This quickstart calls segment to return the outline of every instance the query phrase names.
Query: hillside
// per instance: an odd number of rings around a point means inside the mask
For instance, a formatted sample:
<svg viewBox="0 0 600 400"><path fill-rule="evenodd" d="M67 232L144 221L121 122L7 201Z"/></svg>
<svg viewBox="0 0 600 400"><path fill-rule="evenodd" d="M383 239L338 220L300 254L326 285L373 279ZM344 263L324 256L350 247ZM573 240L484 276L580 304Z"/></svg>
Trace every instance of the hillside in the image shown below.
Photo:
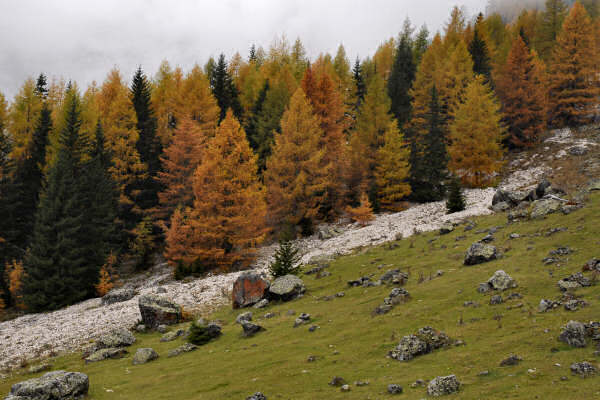
<svg viewBox="0 0 600 400"><path fill-rule="evenodd" d="M275 303L262 310L251 309L255 322L267 329L251 338L243 338L235 317L247 310L233 311L227 305L203 316L222 325L224 335L195 351L172 358L167 357L168 351L183 344L182 339L163 344L158 333L140 334L125 358L85 365L77 353L50 359L53 370L84 371L90 378L90 399L243 399L259 390L270 399L318 399L388 398L387 384L400 384L404 389L403 398L418 399L426 397L425 386L410 387L418 379L427 381L441 375L455 374L462 384L459 394L449 398L472 399L575 399L596 397L598 377L583 379L570 373L571 363L586 361L598 366L594 342L578 350L556 340L568 320L586 322L597 320L600 310L598 289L596 285L576 290L575 296L589 304L570 312L561 307L542 313L537 310L541 299L559 300L562 296L556 281L579 271L588 260L600 257L600 193L595 191L585 195L585 207L568 215L552 214L544 219L507 223L507 213L478 217L462 224L449 234L440 236L437 231L423 233L374 247L363 247L332 261L327 269L332 275L317 279L315 275L302 276L307 288L307 294L301 299L286 303ZM460 346L453 346L403 362L386 357L402 338L427 325L444 332L451 338L465 343ZM378 277L395 267L410 275L406 286L411 300L395 306L389 314L373 316L372 312L390 292L393 286L348 287L347 282L364 276ZM503 255L500 259L474 266L463 266L464 254L472 243L482 239L493 227L494 244ZM478 283L487 281L498 270L505 270L519 286L503 293L504 304L489 305L492 293L477 293ZM161 357L146 365L131 366L132 355L141 347L153 347ZM11 384L36 376L21 370L0 381L0 393L8 393ZM569 247L570 254L557 256L554 265L542 262L558 247ZM350 384L350 393L328 385L334 376L340 376ZM516 366L499 367L500 362L513 353L524 359ZM311 323L293 329L294 321L301 312L311 314ZM596 151L581 160L586 165L597 161ZM586 276L595 283L597 277L587 271ZM364 386L354 385L356 381L370 382ZM307 331L312 324L318 326L314 332ZM307 362L309 356L315 356L317 361ZM344 297L332 296L343 291ZM520 237L511 239L513 232Z"/></svg>

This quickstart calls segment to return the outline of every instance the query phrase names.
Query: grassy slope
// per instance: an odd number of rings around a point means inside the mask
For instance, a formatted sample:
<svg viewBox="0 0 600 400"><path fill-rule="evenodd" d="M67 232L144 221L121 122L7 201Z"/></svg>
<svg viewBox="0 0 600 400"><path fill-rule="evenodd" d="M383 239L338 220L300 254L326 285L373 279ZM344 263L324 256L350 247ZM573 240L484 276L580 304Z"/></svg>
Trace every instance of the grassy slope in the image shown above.
<svg viewBox="0 0 600 400"><path fill-rule="evenodd" d="M91 382L90 399L242 399L259 389L271 399L375 399L392 397L386 394L387 383L400 383L405 389L402 398L417 399L426 397L426 388L409 388L416 379L431 379L438 375L456 374L463 385L459 394L449 397L464 399L578 399L599 397L598 378L583 379L570 375L569 364L585 360L597 363L592 344L584 349L572 349L556 340L561 326L571 319L586 321L600 319L599 286L578 290L591 305L574 313L560 309L544 314L536 313L540 298L557 298L560 294L556 284L557 280L579 270L588 259L600 256L600 194L594 194L585 208L568 216L553 215L544 220L508 225L497 233L495 245L505 250L503 259L472 267L462 266L463 255L470 244L484 236L476 230L507 224L505 214L478 218L476 229L465 233L462 226L451 234L439 237L434 233L424 234L397 242L398 247L390 251L386 246L370 249L336 260L330 268L332 276L320 279L309 276L304 278L309 291L303 299L289 303L273 305L264 310L252 310L256 320L268 330L253 338L241 339L241 328L233 322L239 312L224 308L212 316L223 321L224 336L194 352L173 358L166 358L167 351L181 344L181 340L160 344L158 334L141 334L127 358L85 365L76 354L54 360L54 369L78 370L88 374ZM411 271L411 277L406 287L413 299L383 316L371 317L371 312L390 291L390 287L346 288L346 281L372 272L378 276L387 270L377 268L382 263ZM405 363L389 359L385 356L401 337L428 324L466 342L466 346L437 351ZM498 306L489 306L489 296L476 293L477 284L487 280L497 269L505 269L518 283L523 300L512 300ZM137 347L154 347L162 358L142 366L131 366L131 358ZM541 260L553 249L563 244L577 250L565 258L561 266L544 266ZM311 314L321 329L309 334L307 326L292 329L295 317L285 315L290 309ZM327 385L335 374L349 381L368 380L371 385L353 388L349 394ZM525 359L519 366L499 367L499 362L513 352ZM25 374L0 383L0 395L8 392L11 384L34 376ZM418 284L421 271L427 278L439 269L445 271L444 276ZM345 290L346 296L328 302L317 298ZM564 225L569 230L547 237L542 232ZM481 302L480 308L464 308L463 303L469 300ZM277 317L270 319L257 318L267 312L278 313ZM514 240L507 239L511 232L529 236ZM319 359L311 364L305 361L310 354ZM489 376L477 376L481 370L490 370ZM522 301L523 308L506 309ZM527 373L529 368L538 370L535 377ZM462 235L467 239L456 242L456 237ZM568 376L568 381L561 381L560 376Z"/></svg>

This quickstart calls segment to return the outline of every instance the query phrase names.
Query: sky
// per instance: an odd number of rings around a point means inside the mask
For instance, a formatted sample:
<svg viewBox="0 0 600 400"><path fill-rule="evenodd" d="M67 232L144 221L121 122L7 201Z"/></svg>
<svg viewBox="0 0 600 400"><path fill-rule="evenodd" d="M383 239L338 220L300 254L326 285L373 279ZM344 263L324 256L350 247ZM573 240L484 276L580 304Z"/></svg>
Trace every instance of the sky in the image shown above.
<svg viewBox="0 0 600 400"><path fill-rule="evenodd" d="M0 0L0 91L11 99L27 77L35 77L42 71L49 77L75 81L83 88L93 81L102 82L111 68L117 66L128 81L139 64L151 76L155 74L161 61L166 60L188 71L196 62L203 66L210 56L217 57L222 51L228 58L238 50L245 58L252 44L261 45L267 50L274 39L284 34L291 42L300 37L310 57L314 59L321 52L335 53L339 44L343 44L350 59L371 56L381 42L398 34L407 16L415 26L427 25L431 31L441 30L454 5L464 6L470 16L484 10L487 0L210 0Z"/></svg>

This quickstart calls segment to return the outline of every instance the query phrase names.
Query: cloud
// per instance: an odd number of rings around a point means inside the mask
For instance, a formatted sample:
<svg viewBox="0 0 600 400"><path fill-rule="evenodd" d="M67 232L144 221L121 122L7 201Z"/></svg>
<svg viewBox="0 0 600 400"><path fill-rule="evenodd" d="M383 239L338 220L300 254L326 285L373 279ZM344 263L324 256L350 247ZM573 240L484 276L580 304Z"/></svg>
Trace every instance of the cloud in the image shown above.
<svg viewBox="0 0 600 400"><path fill-rule="evenodd" d="M409 16L415 26L425 23L434 31L442 28L455 1L421 0L178 0L105 0L101 1L65 0L1 0L0 6L0 90L11 98L26 78L43 72L51 77L72 79L84 87L94 80L101 83L112 66L118 66L126 77L130 76L139 64L152 75L162 60L167 59L173 64L188 69L195 63L204 64L208 58L223 52L229 56L238 51L245 56L253 43L267 48L275 37L284 33L291 41L300 36L311 58L322 52L334 53L340 42L345 45L349 58L371 56L381 42L399 32L405 17ZM486 0L465 0L461 3L473 14L485 8Z"/></svg>

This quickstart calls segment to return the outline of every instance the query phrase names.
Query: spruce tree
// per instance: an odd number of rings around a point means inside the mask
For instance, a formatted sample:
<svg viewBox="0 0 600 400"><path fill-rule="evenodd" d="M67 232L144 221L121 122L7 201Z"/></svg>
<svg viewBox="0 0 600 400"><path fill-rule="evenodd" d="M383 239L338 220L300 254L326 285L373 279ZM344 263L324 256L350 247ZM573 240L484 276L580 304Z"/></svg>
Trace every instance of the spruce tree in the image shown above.
<svg viewBox="0 0 600 400"><path fill-rule="evenodd" d="M151 102L151 84L139 66L133 78L130 95L137 118L137 128L139 135L136 145L141 161L146 165L147 173L144 178L138 181L138 189L140 193L136 198L136 202L141 209L145 211L155 207L158 203L158 198L157 194L161 188L159 183L156 179L157 174L160 169L160 156L162 152L162 145L157 135L157 122ZM104 140L103 133L102 140Z"/></svg>
<svg viewBox="0 0 600 400"><path fill-rule="evenodd" d="M36 90L35 88L36 94L41 98L45 100L48 94L47 81L47 80L46 76L42 73L38 76L36 83Z"/></svg>
<svg viewBox="0 0 600 400"><path fill-rule="evenodd" d="M387 83L387 91L391 101L391 111L395 117L400 128L402 128L409 119L411 111L411 101L410 90L414 81L416 72L413 55L410 23L407 19L405 23L405 27L399 41L395 56L394 62L389 79Z"/></svg>
<svg viewBox="0 0 600 400"><path fill-rule="evenodd" d="M468 49L473 61L473 70L475 74L479 74L485 77L487 82L491 82L491 69L489 53L487 45L485 41L481 36L479 32L479 24L476 24L475 30L473 38L469 45Z"/></svg>
<svg viewBox="0 0 600 400"><path fill-rule="evenodd" d="M215 67L212 73L208 74L213 92L221 111L220 114L219 122L224 119L228 109L231 109L238 120L241 120L242 114L242 109L238 97L238 91L228 70L228 66L224 54L221 54Z"/></svg>
<svg viewBox="0 0 600 400"><path fill-rule="evenodd" d="M450 181L448 192L448 198L446 202L446 209L449 214L459 212L465 210L466 206L464 197L462 193L460 178L453 177Z"/></svg>
<svg viewBox="0 0 600 400"><path fill-rule="evenodd" d="M298 275L300 271L300 265L298 264L301 258L299 255L299 249L295 247L292 241L288 240L283 240L279 242L279 248L275 251L274 260L269 266L269 271L274 279L275 278L290 274L294 275Z"/></svg>
<svg viewBox="0 0 600 400"><path fill-rule="evenodd" d="M253 106L245 128L248 140L251 147L256 153L260 145L257 141L257 135L258 119L262 112L266 98L268 92L270 87L268 79L266 79L259 93L256 101Z"/></svg>
<svg viewBox="0 0 600 400"><path fill-rule="evenodd" d="M536 35L535 48L544 60L550 60L552 55L552 50L555 44L557 38L562 28L562 25L568 11L568 7L563 0L546 0L545 9L541 14L539 25L536 30Z"/></svg>
<svg viewBox="0 0 600 400"><path fill-rule="evenodd" d="M416 137L412 144L410 161L411 167L411 175L410 180L412 192L411 197L415 200L421 202L437 201L442 199L445 193L444 182L446 178L448 158L446 147L446 131L444 117L438 96L437 90L434 85L430 92L430 98L424 118L426 133Z"/></svg>
<svg viewBox="0 0 600 400"><path fill-rule="evenodd" d="M414 64L417 68L421 62L423 56L427 49L429 45L429 35L430 33L426 25L423 25L417 34L414 40L413 47L413 52Z"/></svg>
<svg viewBox="0 0 600 400"><path fill-rule="evenodd" d="M356 103L353 111L355 116L357 115L366 94L366 86L363 75L361 64L359 58L357 57L355 64L352 71L352 75L355 87L355 93Z"/></svg>

